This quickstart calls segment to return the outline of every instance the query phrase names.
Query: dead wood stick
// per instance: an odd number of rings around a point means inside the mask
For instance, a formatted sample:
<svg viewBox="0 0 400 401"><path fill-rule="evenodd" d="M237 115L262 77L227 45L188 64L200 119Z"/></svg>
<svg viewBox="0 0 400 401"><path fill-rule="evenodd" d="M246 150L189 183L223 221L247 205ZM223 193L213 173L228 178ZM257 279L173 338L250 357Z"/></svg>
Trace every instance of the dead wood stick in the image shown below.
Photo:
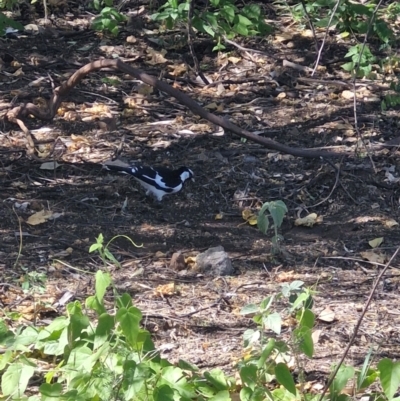
<svg viewBox="0 0 400 401"><path fill-rule="evenodd" d="M102 59L90 63L82 67L78 70L62 85L54 90L53 96L48 103L47 109L40 108L31 103L23 104L14 108L5 114L10 121L16 122L17 119L28 116L30 114L42 120L50 120L54 117L61 102L66 95L85 77L91 72L99 70L103 68L111 68L116 69L128 74L157 89L168 94L176 99L183 105L187 107L195 114L241 137L260 144L270 149L278 151L295 156L308 158L327 157L336 157L345 156L348 154L298 148L295 148L282 144L267 138L261 137L234 124L227 119L216 115L206 110L190 97L184 93L172 87L168 84L138 69L132 67L119 60Z"/></svg>

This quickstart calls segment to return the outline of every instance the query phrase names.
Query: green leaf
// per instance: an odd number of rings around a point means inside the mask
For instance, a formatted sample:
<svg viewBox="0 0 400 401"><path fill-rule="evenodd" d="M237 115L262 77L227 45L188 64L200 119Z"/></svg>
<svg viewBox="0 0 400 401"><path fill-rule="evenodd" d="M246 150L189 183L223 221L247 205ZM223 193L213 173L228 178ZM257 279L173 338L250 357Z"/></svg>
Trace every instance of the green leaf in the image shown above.
<svg viewBox="0 0 400 401"><path fill-rule="evenodd" d="M154 389L153 398L154 396L154 401L174 401L175 399L175 391L168 385L164 384L160 386L158 386Z"/></svg>
<svg viewBox="0 0 400 401"><path fill-rule="evenodd" d="M218 392L215 396L214 396L208 399L208 401L231 401L231 397L230 396L229 391L226 390Z"/></svg>
<svg viewBox="0 0 400 401"><path fill-rule="evenodd" d="M42 396L41 400L44 401L59 401L62 393L62 385L59 383L49 384L51 383L44 383L40 385L39 390Z"/></svg>
<svg viewBox="0 0 400 401"><path fill-rule="evenodd" d="M269 310L273 302L275 297L274 296L270 296L265 298L261 301L259 309L261 313Z"/></svg>
<svg viewBox="0 0 400 401"><path fill-rule="evenodd" d="M354 70L355 64L352 62L347 62L349 63L342 64L341 66L342 70L343 68L344 70L349 72Z"/></svg>
<svg viewBox="0 0 400 401"><path fill-rule="evenodd" d="M271 354L275 347L275 339L271 338L268 342L263 348L260 356L258 362L257 360L257 365L259 369L263 368L265 364L267 359Z"/></svg>
<svg viewBox="0 0 400 401"><path fill-rule="evenodd" d="M242 367L239 372L242 382L253 390L257 384L258 380L258 367L255 365L251 365L249 364Z"/></svg>
<svg viewBox="0 0 400 401"><path fill-rule="evenodd" d="M104 306L101 302L99 302L96 296L90 296L86 299L85 304L88 309L90 309L96 311L98 315L102 315L101 314L106 312L106 310Z"/></svg>
<svg viewBox="0 0 400 401"><path fill-rule="evenodd" d="M265 214L261 214L261 210L257 218L257 226L260 231L264 234L266 234L268 230L269 226L269 221L266 215Z"/></svg>
<svg viewBox="0 0 400 401"><path fill-rule="evenodd" d="M298 327L293 331L294 335L297 340L300 349L304 354L310 358L312 358L314 350L314 346L311 334L312 332L310 328L306 327Z"/></svg>
<svg viewBox="0 0 400 401"><path fill-rule="evenodd" d="M243 7L243 8L241 11L247 18L257 20L261 17L261 10L259 6L255 4L251 4Z"/></svg>
<svg viewBox="0 0 400 401"><path fill-rule="evenodd" d="M254 343L259 341L260 337L260 331L258 330L248 329L244 332L243 336L244 346L246 348Z"/></svg>
<svg viewBox="0 0 400 401"><path fill-rule="evenodd" d="M10 396L13 398L21 398L24 394L30 379L33 375L35 370L34 367L26 365L22 363L12 363L3 374L1 380L1 386L2 392L4 396Z"/></svg>
<svg viewBox="0 0 400 401"><path fill-rule="evenodd" d="M274 201L270 202L269 203L268 209L274 222L274 226L276 227L280 227L283 221L283 219L285 215L288 211L287 207L284 202L283 202L279 200L278 201Z"/></svg>
<svg viewBox="0 0 400 401"><path fill-rule="evenodd" d="M116 298L117 307L119 308L126 307L124 308L129 308L134 305L132 305L132 299L130 295L127 292Z"/></svg>
<svg viewBox="0 0 400 401"><path fill-rule="evenodd" d="M233 5L229 4L225 5L224 6L220 11L220 15L224 18L230 23L233 23L235 16L235 8Z"/></svg>
<svg viewBox="0 0 400 401"><path fill-rule="evenodd" d="M260 309L258 305L254 304L249 304L245 306L240 310L240 314L242 315L253 314L258 313Z"/></svg>
<svg viewBox="0 0 400 401"><path fill-rule="evenodd" d="M237 33L243 36L247 36L248 34L248 30L246 24L236 23L233 27L232 29Z"/></svg>
<svg viewBox="0 0 400 401"><path fill-rule="evenodd" d="M130 346L135 349L137 337L139 330L139 324L142 318L142 314L140 310L134 307L128 309L124 308L119 309L116 315L116 320L119 322L123 332Z"/></svg>
<svg viewBox="0 0 400 401"><path fill-rule="evenodd" d="M295 383L289 369L286 364L282 363L278 363L275 368L275 375L278 382L283 386L291 393L296 396L296 390Z"/></svg>
<svg viewBox="0 0 400 401"><path fill-rule="evenodd" d="M224 373L221 369L214 369L212 370L204 373L204 375L208 382L210 382L218 391L227 390L229 389L229 385L227 381L226 377Z"/></svg>
<svg viewBox="0 0 400 401"><path fill-rule="evenodd" d="M400 385L400 362L394 362L387 358L383 358L378 364L378 369L380 373L380 381L385 394L388 399L391 400L398 389Z"/></svg>
<svg viewBox="0 0 400 401"><path fill-rule="evenodd" d="M112 332L113 329L115 325L114 319L115 318L107 313L103 313L103 314L99 316L98 323L95 331L94 348L95 349L99 348L104 342L106 342Z"/></svg>
<svg viewBox="0 0 400 401"><path fill-rule="evenodd" d="M210 25L204 24L203 27L204 32L208 34L212 37L215 37L215 32L214 30Z"/></svg>
<svg viewBox="0 0 400 401"><path fill-rule="evenodd" d="M253 22L248 19L248 18L243 15L239 14L236 15L236 20L238 24L247 27L245 26L249 26L253 25Z"/></svg>
<svg viewBox="0 0 400 401"><path fill-rule="evenodd" d="M262 321L265 328L267 328L271 330L275 333L279 335L281 332L281 316L276 312L273 313L267 316L263 317Z"/></svg>
<svg viewBox="0 0 400 401"><path fill-rule="evenodd" d="M311 329L314 327L315 317L314 313L310 310L308 309L306 309L302 311L298 311L297 318L301 327L305 327L309 329Z"/></svg>
<svg viewBox="0 0 400 401"><path fill-rule="evenodd" d="M89 249L89 253L91 253L97 250L102 248L102 244L96 243L95 243L91 245Z"/></svg>
<svg viewBox="0 0 400 401"><path fill-rule="evenodd" d="M330 391L334 396L338 396L342 390L343 390L350 379L354 377L355 371L353 367L351 366L342 365L339 370L330 387Z"/></svg>
<svg viewBox="0 0 400 401"><path fill-rule="evenodd" d="M86 346L83 346L72 349L68 359L67 365L63 368L67 371L71 369L83 373L91 373L95 362L92 358L92 351Z"/></svg>
<svg viewBox="0 0 400 401"><path fill-rule="evenodd" d="M100 270L98 270L96 274L95 285L95 291L97 298L100 303L102 303L103 299L104 296L108 287L111 283L111 277L109 273L105 273Z"/></svg>

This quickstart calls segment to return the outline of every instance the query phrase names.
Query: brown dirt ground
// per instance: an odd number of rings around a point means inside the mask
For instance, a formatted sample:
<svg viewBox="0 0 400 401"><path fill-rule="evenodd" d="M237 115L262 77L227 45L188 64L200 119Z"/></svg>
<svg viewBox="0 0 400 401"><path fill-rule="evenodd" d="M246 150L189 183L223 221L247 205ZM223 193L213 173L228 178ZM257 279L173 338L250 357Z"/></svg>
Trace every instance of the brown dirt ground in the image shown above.
<svg viewBox="0 0 400 401"><path fill-rule="evenodd" d="M114 71L94 73L73 90L53 122L26 120L38 141L52 140L38 147L45 155L57 137L57 170L46 170L16 150L24 148L24 137L17 127L5 122L0 135L0 177L1 183L0 232L2 307L20 311L25 319L37 322L63 313L63 308L49 307L68 290L80 301L93 291L93 273L104 266L97 256L87 251L101 232L107 241L117 235L125 235L144 247L136 249L127 239L119 238L109 247L123 268L108 266L119 290L129 292L145 317L144 321L165 357L175 362L180 357L207 369L218 366L229 372L242 354L242 333L255 324L237 313L245 304L258 302L279 289L280 282L300 279L317 290L314 309L316 314L328 307L336 313L334 322L317 321L316 330L321 330L313 359L305 364L309 378L324 378L345 347L381 265L363 260L360 253L372 249L367 242L378 237L384 237L377 260L384 264L400 244L400 226L390 226L390 220L399 221L399 168L397 147L376 151L371 145L397 137L398 112L380 113L381 92L371 90L358 101L358 119L364 141L370 148L370 159L350 126L354 122L352 101L342 97L343 87L298 83L297 78L304 73L281 67L284 59L311 67L315 57L312 41L295 34L289 39L244 43L270 55L241 54L233 47L229 49L233 61L211 52L209 42L196 40L196 52L212 81L241 81L204 88L177 79L172 83L204 105L216 104L218 111L243 127L291 146L359 151L357 156L339 161L340 175L326 160L293 158L241 140L188 112L182 105L158 92L148 93L141 83ZM17 39L5 39L0 43L3 65L0 73L2 102L40 102L71 73L91 60L118 56L153 74L178 73L173 69L181 65L194 77L185 63L192 64L188 48L175 43L166 33L162 39L170 40L164 63L154 64L151 52L161 51L143 30L123 30L116 39L89 32L72 37L53 36L51 32ZM379 287L347 361L359 366L370 346L380 346L376 357L400 358L399 259L395 260ZM131 179L104 171L100 164L113 156L120 147L122 159L151 165L188 166L195 172L196 182L190 182L181 193L166 198L160 205L145 196ZM191 268L177 273L168 266L172 253L179 251L189 257L221 244L232 259L237 274L233 277L215 278L199 274ZM279 255L273 252L270 239L242 220L241 211L247 207L256 210L264 201L283 199L290 210L280 231L284 238ZM338 68L346 46L329 40L322 62L329 66L319 74L318 79L349 80ZM62 215L38 226L25 223L29 216L42 209ZM42 284L29 276L34 295L25 296L19 288L29 272L45 273L47 280ZM312 228L294 226L295 218L314 212L324 220ZM69 18L57 19L58 27L73 29L84 21L73 9ZM157 286L174 282L179 290L170 297L157 297ZM270 71L277 71L279 83L269 78ZM283 338L289 338L291 326L284 327ZM116 86L103 78L121 80Z"/></svg>

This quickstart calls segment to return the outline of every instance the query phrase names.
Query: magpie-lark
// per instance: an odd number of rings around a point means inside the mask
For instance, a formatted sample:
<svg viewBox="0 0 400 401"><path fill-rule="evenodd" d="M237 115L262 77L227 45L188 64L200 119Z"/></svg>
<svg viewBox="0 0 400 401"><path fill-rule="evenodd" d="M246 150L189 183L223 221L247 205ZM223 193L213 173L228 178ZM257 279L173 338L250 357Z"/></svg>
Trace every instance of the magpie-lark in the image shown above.
<svg viewBox="0 0 400 401"><path fill-rule="evenodd" d="M140 165L128 167L111 164L103 166L110 171L116 171L131 175L146 189L146 195L152 194L160 202L165 195L179 192L183 187L185 181L194 177L193 171L186 167L181 167L175 170L173 170L163 167L154 168Z"/></svg>

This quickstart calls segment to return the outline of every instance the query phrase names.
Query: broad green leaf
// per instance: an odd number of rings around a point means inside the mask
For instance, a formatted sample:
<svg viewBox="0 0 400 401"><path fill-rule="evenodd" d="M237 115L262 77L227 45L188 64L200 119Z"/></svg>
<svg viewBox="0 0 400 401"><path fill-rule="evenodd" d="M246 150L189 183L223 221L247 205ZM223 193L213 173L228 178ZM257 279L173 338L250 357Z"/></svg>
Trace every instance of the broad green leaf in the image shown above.
<svg viewBox="0 0 400 401"><path fill-rule="evenodd" d="M280 227L283 221L283 219L288 210L284 202L278 200L278 201L269 202L269 206L268 209L274 222L274 226L276 227Z"/></svg>
<svg viewBox="0 0 400 401"><path fill-rule="evenodd" d="M95 349L96 349L102 345L103 343L107 341L115 325L114 321L114 317L106 313L103 314L99 316L99 317L97 326L95 331L94 348Z"/></svg>
<svg viewBox="0 0 400 401"><path fill-rule="evenodd" d="M96 274L95 283L95 292L98 299L101 304L103 300L104 296L108 287L111 283L111 277L109 273L105 273L100 270L98 270Z"/></svg>
<svg viewBox="0 0 400 401"><path fill-rule="evenodd" d="M204 373L205 378L218 390L220 391L229 389L229 385L227 381L227 379L224 373L221 369L214 369L212 370Z"/></svg>
<svg viewBox="0 0 400 401"><path fill-rule="evenodd" d="M264 367L264 363L265 364L267 359L271 354L274 349L275 345L275 339L271 338L265 346L264 345L261 354L257 363L258 368L260 369Z"/></svg>
<svg viewBox="0 0 400 401"><path fill-rule="evenodd" d="M239 372L240 376L241 379L244 384L253 390L257 384L258 380L258 367L255 365L247 364L242 367Z"/></svg>
<svg viewBox="0 0 400 401"><path fill-rule="evenodd" d="M255 4L251 4L249 5L245 5L241 11L247 18L256 20L260 18L261 16L261 10L259 6Z"/></svg>
<svg viewBox="0 0 400 401"><path fill-rule="evenodd" d="M94 363L91 357L92 356L92 352L87 346L83 346L72 349L68 359L67 365L64 366L65 372L71 369L77 372L86 373L91 373Z"/></svg>
<svg viewBox="0 0 400 401"><path fill-rule="evenodd" d="M125 293L120 296L116 297L118 298L116 299L118 308L124 307L127 308L131 308L129 307L133 306L131 296L127 293Z"/></svg>
<svg viewBox="0 0 400 401"><path fill-rule="evenodd" d="M305 327L311 330L314 326L315 321L315 317L314 313L310 310L309 309L305 309L299 311L296 316L299 322L300 326Z"/></svg>
<svg viewBox="0 0 400 401"><path fill-rule="evenodd" d="M248 34L248 30L246 25L239 22L235 24L234 25L232 29L237 33L243 36L247 36Z"/></svg>
<svg viewBox="0 0 400 401"><path fill-rule="evenodd" d="M296 328L293 332L296 339L298 343L298 345L300 349L304 354L310 358L312 358L314 350L314 346L311 334L312 332L310 328L306 327L298 327L300 328Z"/></svg>
<svg viewBox="0 0 400 401"><path fill-rule="evenodd" d="M223 391L218 392L215 396L211 397L208 401L231 401L231 397L230 396L229 391L225 390Z"/></svg>
<svg viewBox="0 0 400 401"><path fill-rule="evenodd" d="M165 384L155 387L153 395L154 401L174 401L175 399L175 391L169 386Z"/></svg>
<svg viewBox="0 0 400 401"><path fill-rule="evenodd" d="M59 383L49 384L51 383L44 383L40 385L39 390L42 396L41 400L46 401L59 401L62 393L62 385Z"/></svg>
<svg viewBox="0 0 400 401"><path fill-rule="evenodd" d="M296 396L296 388L294 380L287 365L283 363L278 363L275 368L275 375L278 382L283 386L291 393Z"/></svg>
<svg viewBox="0 0 400 401"><path fill-rule="evenodd" d="M254 304L248 304L241 309L240 314L243 315L258 313L260 309L258 305Z"/></svg>
<svg viewBox="0 0 400 401"><path fill-rule="evenodd" d="M247 329L244 333L243 335L244 347L247 347L253 344L254 343L259 341L260 337L260 332L259 330Z"/></svg>
<svg viewBox="0 0 400 401"><path fill-rule="evenodd" d="M241 14L237 14L236 17L238 22L237 23L244 26L249 26L253 25L252 20L251 22L248 18Z"/></svg>
<svg viewBox="0 0 400 401"><path fill-rule="evenodd" d="M139 324L142 318L142 314L140 310L134 307L128 309L124 308L119 309L116 315L116 320L119 322L123 332L130 346L135 350L137 337L139 330Z"/></svg>
<svg viewBox="0 0 400 401"><path fill-rule="evenodd" d="M343 390L350 379L354 377L355 371L353 367L351 366L342 365L339 370L330 387L330 391L334 396L338 396L342 390Z"/></svg>
<svg viewBox="0 0 400 401"><path fill-rule="evenodd" d="M269 316L264 316L262 320L264 327L269 329L273 331L275 333L279 335L281 331L281 316L276 312L273 313L268 315Z"/></svg>
<svg viewBox="0 0 400 401"><path fill-rule="evenodd" d="M268 230L269 226L269 221L267 217L265 214L261 214L261 210L260 212L257 219L257 226L260 231L264 234L266 234Z"/></svg>
<svg viewBox="0 0 400 401"><path fill-rule="evenodd" d="M30 379L33 375L35 370L33 366L29 366L22 363L12 363L3 374L1 380L1 386L2 392L4 396L10 396L13 398L21 398L24 394Z"/></svg>
<svg viewBox="0 0 400 401"><path fill-rule="evenodd" d="M275 298L274 296L271 296L264 298L260 304L259 310L261 311L259 312L265 312L269 310Z"/></svg>
<svg viewBox="0 0 400 401"><path fill-rule="evenodd" d="M380 381L385 394L390 401L396 392L399 388L400 384L400 362L394 362L387 358L383 358L378 364L378 369L380 373Z"/></svg>
<svg viewBox="0 0 400 401"><path fill-rule="evenodd" d="M106 313L106 309L102 303L98 300L97 296L90 296L86 299L85 304L88 309L90 309L96 311L98 315L100 315L104 313Z"/></svg>

